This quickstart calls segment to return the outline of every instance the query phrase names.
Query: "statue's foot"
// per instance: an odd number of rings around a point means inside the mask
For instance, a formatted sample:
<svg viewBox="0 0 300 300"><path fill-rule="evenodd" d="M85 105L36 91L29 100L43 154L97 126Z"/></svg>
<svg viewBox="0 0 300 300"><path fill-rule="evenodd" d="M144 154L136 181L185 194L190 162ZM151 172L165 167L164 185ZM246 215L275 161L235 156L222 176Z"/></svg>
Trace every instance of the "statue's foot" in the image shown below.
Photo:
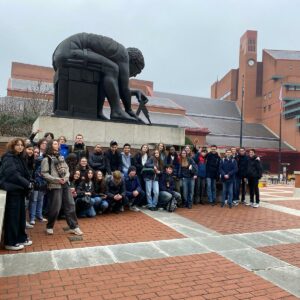
<svg viewBox="0 0 300 300"><path fill-rule="evenodd" d="M132 117L127 113L121 110L116 112L111 112L110 119L111 120L120 120L132 123L137 123L137 119L133 117Z"/></svg>
<svg viewBox="0 0 300 300"><path fill-rule="evenodd" d="M137 120L138 123L145 124L145 122L135 114L133 110L126 110L126 113Z"/></svg>

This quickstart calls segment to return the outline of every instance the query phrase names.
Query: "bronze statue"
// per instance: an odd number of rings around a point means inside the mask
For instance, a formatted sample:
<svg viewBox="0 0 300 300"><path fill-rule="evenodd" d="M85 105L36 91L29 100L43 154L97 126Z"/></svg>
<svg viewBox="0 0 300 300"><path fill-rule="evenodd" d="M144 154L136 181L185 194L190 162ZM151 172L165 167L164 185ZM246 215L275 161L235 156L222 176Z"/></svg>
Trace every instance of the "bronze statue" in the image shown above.
<svg viewBox="0 0 300 300"><path fill-rule="evenodd" d="M131 107L131 96L135 95L143 108L148 99L141 91L137 90L131 91L129 88L129 77L134 77L142 71L144 67L144 58L140 50L136 48L126 48L122 45L114 40L108 37L100 35L85 33L78 33L64 40L58 45L53 54L52 60L54 69L58 74L60 69L73 68L72 70L82 70L86 69L92 72L96 72L100 73L99 85L97 93L88 93L89 95L79 95L89 103L89 99L85 97L90 97L97 98L90 101L98 101L97 106L97 118L106 119L103 113L103 107L105 96L108 100L111 108L110 120L121 120L131 122L142 122L133 111ZM74 97L74 93L69 92L73 97L68 96L65 100L61 98L68 93L60 91L59 96L55 94L55 102L59 101L69 103L59 103L60 107L66 107L70 106L74 98L78 96L85 87L82 84L83 88L78 87ZM85 76L92 77L91 81L95 87L95 74L92 73ZM74 80L78 75L68 75L68 80ZM120 98L124 106L125 111L122 110L120 103ZM54 112L58 105L56 102Z"/></svg>

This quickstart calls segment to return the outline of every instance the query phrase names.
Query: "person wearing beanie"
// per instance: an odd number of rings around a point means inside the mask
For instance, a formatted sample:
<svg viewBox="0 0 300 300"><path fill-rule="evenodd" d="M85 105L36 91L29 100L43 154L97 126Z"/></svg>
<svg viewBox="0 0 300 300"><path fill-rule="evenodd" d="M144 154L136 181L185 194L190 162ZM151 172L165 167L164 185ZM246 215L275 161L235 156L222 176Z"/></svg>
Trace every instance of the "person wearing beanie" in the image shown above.
<svg viewBox="0 0 300 300"><path fill-rule="evenodd" d="M105 152L106 162L107 174L111 175L114 171L122 171L122 158L120 153L118 150L118 144L116 141L112 140L110 143L110 149L109 149Z"/></svg>

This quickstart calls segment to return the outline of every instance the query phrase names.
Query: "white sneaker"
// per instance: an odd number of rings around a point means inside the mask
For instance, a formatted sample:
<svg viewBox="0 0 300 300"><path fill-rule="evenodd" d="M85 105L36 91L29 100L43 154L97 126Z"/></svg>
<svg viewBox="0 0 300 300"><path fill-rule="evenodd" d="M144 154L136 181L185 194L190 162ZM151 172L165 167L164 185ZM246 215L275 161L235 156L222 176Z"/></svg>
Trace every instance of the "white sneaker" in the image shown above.
<svg viewBox="0 0 300 300"><path fill-rule="evenodd" d="M70 228L69 233L73 233L73 234L81 236L82 234L83 236L83 232L79 229L81 228L77 227L73 229L71 229Z"/></svg>
<svg viewBox="0 0 300 300"><path fill-rule="evenodd" d="M29 246L33 244L34 243L30 240L28 238L25 242L21 243L18 244L25 246Z"/></svg>
<svg viewBox="0 0 300 300"><path fill-rule="evenodd" d="M26 227L27 229L31 229L35 227L28 222L26 222Z"/></svg>
<svg viewBox="0 0 300 300"><path fill-rule="evenodd" d="M253 202L245 202L246 207L247 206L249 206L253 207Z"/></svg>
<svg viewBox="0 0 300 300"><path fill-rule="evenodd" d="M35 222L36 221L32 220L28 223L31 225L35 225Z"/></svg>
<svg viewBox="0 0 300 300"><path fill-rule="evenodd" d="M43 222L47 222L48 220L44 218L40 218L42 219L38 219L38 221Z"/></svg>
<svg viewBox="0 0 300 300"><path fill-rule="evenodd" d="M132 211L139 212L140 210L137 206L133 205L135 206L130 206L129 209L130 210Z"/></svg>
<svg viewBox="0 0 300 300"><path fill-rule="evenodd" d="M52 228L48 228L47 227L46 232L48 235L53 235L54 233L54 232Z"/></svg>
<svg viewBox="0 0 300 300"><path fill-rule="evenodd" d="M120 211L120 212L124 212L124 206L121 206Z"/></svg>
<svg viewBox="0 0 300 300"><path fill-rule="evenodd" d="M233 205L236 206L240 205L239 204L239 202L237 201L233 201Z"/></svg>
<svg viewBox="0 0 300 300"><path fill-rule="evenodd" d="M255 203L255 205L254 203L252 207L254 208L258 208L259 207L259 203Z"/></svg>
<svg viewBox="0 0 300 300"><path fill-rule="evenodd" d="M11 250L15 251L24 249L24 245L20 244L17 244L12 246L8 245L5 245L5 249L7 250Z"/></svg>

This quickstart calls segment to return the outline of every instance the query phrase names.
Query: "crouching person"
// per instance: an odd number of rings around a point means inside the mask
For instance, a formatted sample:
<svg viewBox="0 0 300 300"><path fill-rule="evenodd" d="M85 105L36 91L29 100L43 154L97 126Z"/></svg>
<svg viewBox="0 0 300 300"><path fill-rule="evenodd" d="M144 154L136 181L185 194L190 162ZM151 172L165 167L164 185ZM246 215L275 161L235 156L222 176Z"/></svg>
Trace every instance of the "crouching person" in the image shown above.
<svg viewBox="0 0 300 300"><path fill-rule="evenodd" d="M176 192L175 189L175 181L173 175L173 166L171 165L165 165L165 170L160 179L159 184L159 191L160 189L159 196L158 207L166 209L166 208L168 204L172 199L174 197L177 203L177 206L181 206L182 202L181 196L180 193Z"/></svg>
<svg viewBox="0 0 300 300"><path fill-rule="evenodd" d="M124 207L127 203L125 184L123 178L122 180L122 175L120 171L115 171L112 173L112 177L108 179L107 186L107 199L110 201L111 211L115 213L119 213L120 211L124 211Z"/></svg>
<svg viewBox="0 0 300 300"><path fill-rule="evenodd" d="M145 192L143 191L140 183L136 173L136 166L132 166L128 168L128 174L125 178L126 195L128 200L129 205L129 209L133 211L139 211L138 207L136 206L141 206L144 200L145 196Z"/></svg>
<svg viewBox="0 0 300 300"><path fill-rule="evenodd" d="M59 145L56 140L52 140L47 143L47 146L45 154L45 158L42 160L41 169L42 176L47 180L49 192L48 195L49 204L48 221L46 229L47 234L53 235L53 228L58 216L58 215L63 203L63 207L67 223L70 228L69 232L77 235L81 235L83 234L79 227L75 210L75 203L73 198L71 192L69 185L69 169L64 159L64 157L59 155Z"/></svg>

